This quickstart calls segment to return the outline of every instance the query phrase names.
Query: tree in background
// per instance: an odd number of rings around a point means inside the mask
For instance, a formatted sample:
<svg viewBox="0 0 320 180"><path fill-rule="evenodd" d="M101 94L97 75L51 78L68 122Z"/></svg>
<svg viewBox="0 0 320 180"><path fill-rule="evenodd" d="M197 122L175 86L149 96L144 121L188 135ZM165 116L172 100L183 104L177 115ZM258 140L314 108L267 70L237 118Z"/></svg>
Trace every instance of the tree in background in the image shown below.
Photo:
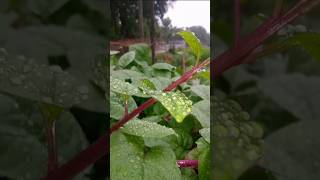
<svg viewBox="0 0 320 180"><path fill-rule="evenodd" d="M141 37L141 33L139 25L139 0L134 1L130 0L111 0L111 13L112 21L111 19L112 31L112 39L129 38L136 38ZM164 14L167 12L168 8L174 0L154 0L154 13L155 17L157 17L161 20L163 20ZM141 20L145 23L150 23L151 17L152 12L149 6L150 1L142 0L143 18L145 20ZM145 35L150 31L145 31L144 34Z"/></svg>

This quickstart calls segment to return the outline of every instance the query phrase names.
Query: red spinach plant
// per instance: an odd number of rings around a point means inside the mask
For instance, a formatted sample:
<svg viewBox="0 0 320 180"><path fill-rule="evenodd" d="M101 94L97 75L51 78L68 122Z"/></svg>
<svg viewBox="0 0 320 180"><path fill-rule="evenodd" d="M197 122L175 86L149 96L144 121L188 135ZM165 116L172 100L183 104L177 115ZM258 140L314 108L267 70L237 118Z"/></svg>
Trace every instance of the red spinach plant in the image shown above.
<svg viewBox="0 0 320 180"><path fill-rule="evenodd" d="M259 126L248 120L248 114L242 111L238 104L229 100L221 100L211 96L212 118L211 124L204 116L209 107L208 94L202 90L208 88L195 80L195 75L211 62L211 80L222 74L226 70L237 65L250 62L277 49L269 44L264 44L265 40L272 36L283 27L311 9L317 4L320 0L301 0L293 7L287 11L282 10L277 2L275 10L269 19L246 37L239 37L239 1L235 0L236 42L233 47L211 61L205 60L196 65L179 77L170 65L162 64L148 65L142 55L146 48L139 46L134 46L132 51L122 57L116 69L111 69L113 76L111 84L112 93L106 99L114 104L110 131L77 155L59 166L57 160L57 153L55 144L54 123L58 116L68 116L68 114L62 114L63 109L70 107L76 101L80 101L88 90L80 85L57 67L50 67L35 64L32 60L27 60L22 57L11 56L2 51L0 59L0 75L1 91L21 96L25 98L34 97L33 100L40 102L41 112L47 123L48 159L48 174L42 179L70 179L75 177L99 159L109 152L109 139L111 134L111 162L112 160L111 175L118 179L134 176L138 178L164 178L171 179L192 178L209 179L209 173L216 179L235 179L261 156L260 141L262 132ZM212 149L213 154L212 161L213 171L209 166L209 127L213 136ZM67 88L78 87L76 92L68 95L63 103L58 97L63 95L63 91ZM109 85L105 72L109 70L102 69L98 74L102 74L100 85L106 89ZM176 162L181 167L188 166L195 167L198 163L199 178L194 170L186 169L179 170ZM17 87L26 81L31 82L24 87L27 94L22 95ZM68 127L65 123L60 125L61 129L75 126L71 120ZM39 76L38 82L27 81L29 77ZM233 153L228 152L240 143L244 142L245 146L239 146ZM198 52L196 42L189 43L191 48ZM144 74L146 78L136 80L138 72ZM298 44L296 39L289 42L285 47ZM200 129L200 135L189 128L194 126ZM132 60L138 67L131 66L131 70L122 68L130 66ZM167 82L160 77L171 77L173 82ZM9 99L5 99L10 107L14 107L14 103ZM19 122L27 123L22 116L15 119ZM117 71L129 72L125 77ZM193 133L197 134L193 140L188 133ZM164 120L172 118L181 123ZM39 167L43 167L44 159L39 162ZM193 161L175 161L186 158ZM238 137L243 132L248 132L245 136ZM70 159L70 154L65 154L66 159ZM251 152L243 157L244 151ZM187 116L190 112L196 117ZM182 92L172 91L177 88ZM198 112L194 108L198 104ZM197 146L193 145L197 138ZM248 151L242 147L250 147ZM138 96L133 100L132 95ZM175 103L174 98L180 99ZM129 158L123 157L130 154ZM49 86L41 86L45 83ZM185 83L191 80L192 83ZM182 105L177 104L182 101ZM83 134L79 134L80 139ZM140 104L137 108L136 103ZM191 109L191 100L193 104Z"/></svg>

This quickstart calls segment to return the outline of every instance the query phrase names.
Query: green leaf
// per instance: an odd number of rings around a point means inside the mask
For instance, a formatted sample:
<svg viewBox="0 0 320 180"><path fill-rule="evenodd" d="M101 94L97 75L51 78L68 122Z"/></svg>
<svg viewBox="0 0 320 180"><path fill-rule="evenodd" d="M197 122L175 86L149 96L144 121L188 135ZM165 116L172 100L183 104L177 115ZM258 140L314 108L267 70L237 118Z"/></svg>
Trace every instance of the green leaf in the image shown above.
<svg viewBox="0 0 320 180"><path fill-rule="evenodd" d="M151 66L152 67L155 69L162 70L166 70L171 71L175 69L175 67L169 64L165 63L156 63Z"/></svg>
<svg viewBox="0 0 320 180"><path fill-rule="evenodd" d="M137 43L139 44L134 44L129 46L129 51L135 51L136 55L135 62L141 66L143 66L147 65L151 63L151 51L150 47L146 44L142 43Z"/></svg>
<svg viewBox="0 0 320 180"><path fill-rule="evenodd" d="M272 134L265 139L264 153L264 157L262 162L262 166L268 169L273 172L282 172L273 174L280 180L290 179L294 180L307 179L316 179L320 176L320 172L316 170L320 162L319 155L320 148L319 129L319 119L315 120L307 121L301 121L287 126Z"/></svg>
<svg viewBox="0 0 320 180"><path fill-rule="evenodd" d="M158 94L154 94L153 97L157 99L170 113L176 120L177 122L181 123L187 115L191 113L192 111L192 101L187 98L183 93L179 91L174 91L176 92L165 92Z"/></svg>
<svg viewBox="0 0 320 180"><path fill-rule="evenodd" d="M302 120L313 120L320 119L320 115L319 106L320 98L319 94L320 90L320 78L315 76L308 77L302 74L292 74L288 75L277 76L277 78L273 78L263 79L259 81L259 88L268 96L282 107L298 118Z"/></svg>
<svg viewBox="0 0 320 180"><path fill-rule="evenodd" d="M139 93L139 89L127 82L119 80L120 79L113 78L111 75L110 77L110 85L111 91L126 95L134 95Z"/></svg>
<svg viewBox="0 0 320 180"><path fill-rule="evenodd" d="M192 106L192 113L198 120L203 128L209 128L210 126L210 102L207 98L206 100L203 100L196 103Z"/></svg>
<svg viewBox="0 0 320 180"><path fill-rule="evenodd" d="M31 180L40 179L46 175L47 153L47 149L46 134L44 130L44 121L36 103L24 100L24 104L14 100L11 97L0 94L0 147L1 151L0 156L0 175L12 179L20 179ZM89 145L85 135L82 131L81 127L70 112L64 111L56 122L56 133L57 145L59 148L59 162L64 163ZM24 112L28 108L28 113Z"/></svg>
<svg viewBox="0 0 320 180"><path fill-rule="evenodd" d="M212 178L210 178L211 172L211 154L210 149L208 146L199 156L199 168L198 166L199 174L199 180L208 180Z"/></svg>
<svg viewBox="0 0 320 180"><path fill-rule="evenodd" d="M189 31L182 31L178 33L179 35L183 37L183 38L191 49L193 53L194 53L197 58L198 59L199 59L202 51L202 48L200 40L196 37L194 33Z"/></svg>
<svg viewBox="0 0 320 180"><path fill-rule="evenodd" d="M65 72L58 66L49 66L36 63L33 59L28 59L23 56L16 56L9 54L2 48L0 51L0 91L35 101L41 102L67 108L80 103L82 101L87 101L90 91L87 86L81 84L76 79Z"/></svg>
<svg viewBox="0 0 320 180"><path fill-rule="evenodd" d="M123 179L138 180L180 180L181 178L180 171L176 164L176 159L174 154L171 149L167 147L159 146L144 149L143 139L133 136L125 135L120 132L116 132L111 135L110 162L110 174L112 180L125 180Z"/></svg>
<svg viewBox="0 0 320 180"><path fill-rule="evenodd" d="M257 123L250 121L250 117L248 113L244 112L239 104L230 100L221 100L215 97L212 97L212 119L210 131L212 131L212 147L214 152L213 157L213 161L215 165L212 172L213 179L226 180L235 180L244 172L249 168L256 163L256 162L262 155L262 128Z"/></svg>
<svg viewBox="0 0 320 180"><path fill-rule="evenodd" d="M125 124L123 128L121 128L122 132L133 135L143 137L156 138L160 138L175 134L175 131L172 129L153 122L144 121L135 119L136 120L132 120Z"/></svg>
<svg viewBox="0 0 320 180"><path fill-rule="evenodd" d="M210 143L210 128L204 128L199 131L199 132L202 137L209 143Z"/></svg>
<svg viewBox="0 0 320 180"><path fill-rule="evenodd" d="M118 65L122 67L125 67L131 63L135 58L135 51L130 51L126 53L119 58L119 60Z"/></svg>
<svg viewBox="0 0 320 180"><path fill-rule="evenodd" d="M125 111L124 109L125 99L120 95L113 92L110 92L110 117L117 120L121 119L124 115ZM132 97L130 97L127 99L128 107L128 112L130 112L137 108L137 105L135 101Z"/></svg>
<svg viewBox="0 0 320 180"><path fill-rule="evenodd" d="M305 33L296 33L287 40L291 45L300 46L312 56L317 60L320 62L320 54L319 50L320 44L320 33L315 33L307 32Z"/></svg>
<svg viewBox="0 0 320 180"><path fill-rule="evenodd" d="M209 100L210 98L210 87L205 85L193 85L195 86L191 86L191 91L193 92L204 100Z"/></svg>

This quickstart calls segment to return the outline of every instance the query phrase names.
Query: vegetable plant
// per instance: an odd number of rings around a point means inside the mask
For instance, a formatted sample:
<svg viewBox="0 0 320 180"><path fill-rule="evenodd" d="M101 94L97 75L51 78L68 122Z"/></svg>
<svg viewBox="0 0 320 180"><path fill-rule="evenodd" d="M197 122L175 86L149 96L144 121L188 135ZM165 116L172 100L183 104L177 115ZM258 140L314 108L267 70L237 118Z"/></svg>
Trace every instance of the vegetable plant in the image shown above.
<svg viewBox="0 0 320 180"><path fill-rule="evenodd" d="M86 32L73 32L73 22L79 20L79 16L75 16L67 23L69 27L63 27L59 24L36 27L31 26L35 19L42 21L49 21L51 16L63 3L55 5L53 9L43 9L39 6L30 5L31 12L39 15L40 10L48 13L39 19L33 17L15 26L23 28L13 29L10 25L15 21L15 14L1 15L1 41L0 64L0 87L1 111L1 141L0 170L0 176L12 179L88 179L87 173L91 170L91 165L109 153L111 162L111 179L127 179L131 177L136 179L209 179L230 180L237 179L263 156L262 138L263 130L236 101L219 97L213 90L217 79L229 69L236 66L253 62L255 59L296 46L301 46L312 55L317 57L316 46L317 33L302 32L295 34L275 34L280 30L297 18L310 10L318 4L319 0L302 0L286 11L277 3L274 13L253 32L244 37L239 35L239 1L235 0L236 17L235 34L236 40L233 45L229 42L230 49L212 59L202 59L199 40L188 32L179 33L187 42L196 62L183 73L177 71L177 67L162 62L150 64L150 49L144 44L131 45L128 53L120 56L112 52L111 62L103 56L94 59L90 56L105 51L104 43L96 35L92 35L93 27L85 20ZM83 131L70 110L73 106L104 112L109 110L110 130L90 145ZM297 82L312 85L318 78L307 80L304 75L289 75L276 81L271 79L264 81L259 87L277 87L278 83L287 83L288 87L300 86ZM310 113L292 109L291 103L281 101L279 94L274 94L266 88L261 88L281 106L299 118L317 119L318 115L316 109ZM67 57L70 61L72 67L64 69L60 66L47 63L49 55L52 63L54 58L63 59ZM99 5L84 0L91 18L103 11ZM42 51L24 51L28 46L26 41ZM9 153L19 154L13 159L7 159ZM12 47L18 45L25 47L15 52ZM93 70L86 74L88 66L93 66ZM295 127L289 127L296 131L298 136L301 132ZM106 101L111 103L108 109L105 105ZM84 75L86 80L75 78ZM210 62L210 78L207 66ZM93 26L100 29L99 22ZM301 126L311 126L302 122ZM308 103L314 101L306 98ZM104 114L106 122L109 117ZM23 27L25 23L31 27ZM86 63L79 63L79 59ZM11 37L11 41L5 39Z"/></svg>

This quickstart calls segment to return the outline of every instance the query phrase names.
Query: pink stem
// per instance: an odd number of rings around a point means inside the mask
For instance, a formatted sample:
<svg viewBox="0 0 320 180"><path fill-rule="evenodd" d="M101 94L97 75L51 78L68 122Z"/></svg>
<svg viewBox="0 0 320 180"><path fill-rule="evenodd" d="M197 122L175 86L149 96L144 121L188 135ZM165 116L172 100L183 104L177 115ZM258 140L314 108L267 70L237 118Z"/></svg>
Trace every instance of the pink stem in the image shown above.
<svg viewBox="0 0 320 180"><path fill-rule="evenodd" d="M180 168L190 167L193 168L197 168L198 166L198 160L177 160L177 164L178 164Z"/></svg>

